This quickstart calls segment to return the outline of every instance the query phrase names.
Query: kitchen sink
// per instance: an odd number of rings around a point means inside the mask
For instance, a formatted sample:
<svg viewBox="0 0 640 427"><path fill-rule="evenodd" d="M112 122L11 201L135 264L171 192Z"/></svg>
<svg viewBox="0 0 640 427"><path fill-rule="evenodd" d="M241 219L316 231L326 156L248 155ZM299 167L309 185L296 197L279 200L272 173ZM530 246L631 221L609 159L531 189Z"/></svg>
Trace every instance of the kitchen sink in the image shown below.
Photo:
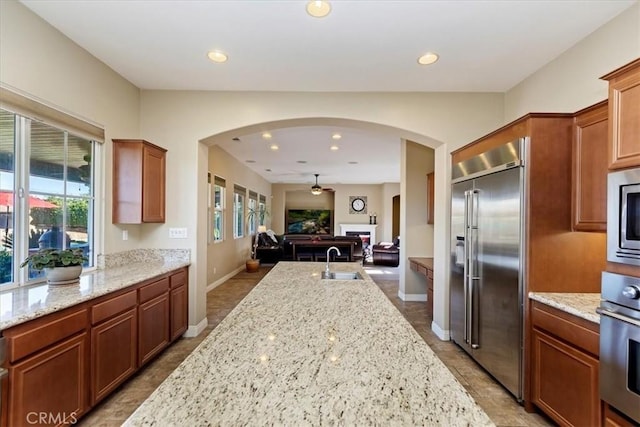
<svg viewBox="0 0 640 427"><path fill-rule="evenodd" d="M332 272L327 275L327 273L323 271L322 274L322 279L335 280L363 280L363 278L359 272Z"/></svg>

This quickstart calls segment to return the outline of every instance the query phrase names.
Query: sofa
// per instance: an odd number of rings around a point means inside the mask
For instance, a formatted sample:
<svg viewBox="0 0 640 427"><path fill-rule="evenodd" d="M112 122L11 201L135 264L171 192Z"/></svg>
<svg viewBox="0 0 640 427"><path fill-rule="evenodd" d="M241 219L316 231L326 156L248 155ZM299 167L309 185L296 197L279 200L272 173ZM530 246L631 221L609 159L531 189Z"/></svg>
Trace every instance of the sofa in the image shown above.
<svg viewBox="0 0 640 427"><path fill-rule="evenodd" d="M372 246L372 256L374 265L380 265L396 267L399 265L399 261L400 257L399 254L400 250L399 245L400 243L398 237L392 242L380 242Z"/></svg>
<svg viewBox="0 0 640 427"><path fill-rule="evenodd" d="M260 233L256 250L256 257L263 263L269 264L281 261L293 261L298 260L303 261L326 261L326 252L329 246L334 246L343 249L353 244L353 251L351 255L353 261L363 262L363 251L362 240L357 236L337 236L321 234L314 235L306 234L293 234L275 235L276 242L265 233ZM341 257L333 252L331 261L345 261L349 259L344 253ZM298 242L298 251L294 260L294 253L293 242ZM314 241L322 242L322 244L314 248ZM300 246L299 243L308 241L309 245Z"/></svg>

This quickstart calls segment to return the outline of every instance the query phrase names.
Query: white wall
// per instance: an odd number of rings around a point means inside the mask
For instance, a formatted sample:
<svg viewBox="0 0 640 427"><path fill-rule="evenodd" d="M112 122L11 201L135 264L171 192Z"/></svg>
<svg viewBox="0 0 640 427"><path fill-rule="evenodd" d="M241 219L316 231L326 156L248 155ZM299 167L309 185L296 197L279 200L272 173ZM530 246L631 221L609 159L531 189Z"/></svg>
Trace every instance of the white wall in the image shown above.
<svg viewBox="0 0 640 427"><path fill-rule="evenodd" d="M599 79L600 77L640 56L640 2L633 6L587 37L506 93L505 98L505 122L509 122L529 112L575 112L605 99L609 96L607 82Z"/></svg>
<svg viewBox="0 0 640 427"><path fill-rule="evenodd" d="M400 210L401 214L400 235L400 277L399 295L403 300L412 301L426 301L427 295L425 278L411 271L407 260L408 256L433 257L434 225L427 224L427 184L426 175L434 170L434 149L409 141L403 141L401 148L401 193Z"/></svg>

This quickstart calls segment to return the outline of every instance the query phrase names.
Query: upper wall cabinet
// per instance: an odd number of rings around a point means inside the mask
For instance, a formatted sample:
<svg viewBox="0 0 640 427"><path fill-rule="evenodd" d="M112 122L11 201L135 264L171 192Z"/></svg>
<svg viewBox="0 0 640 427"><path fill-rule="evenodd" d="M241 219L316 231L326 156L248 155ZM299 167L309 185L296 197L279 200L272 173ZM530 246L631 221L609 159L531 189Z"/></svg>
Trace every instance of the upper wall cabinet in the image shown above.
<svg viewBox="0 0 640 427"><path fill-rule="evenodd" d="M640 134L640 58L602 77L602 79L609 81L609 169L619 169L640 166L640 144L638 138Z"/></svg>
<svg viewBox="0 0 640 427"><path fill-rule="evenodd" d="M144 140L122 139L113 139L113 201L112 222L126 224L153 223L165 223L165 202L166 150Z"/></svg>
<svg viewBox="0 0 640 427"><path fill-rule="evenodd" d="M606 231L606 200L608 164L607 157L608 135L608 108L607 101L604 101L575 113L573 128L572 177L572 221L573 229L579 231Z"/></svg>

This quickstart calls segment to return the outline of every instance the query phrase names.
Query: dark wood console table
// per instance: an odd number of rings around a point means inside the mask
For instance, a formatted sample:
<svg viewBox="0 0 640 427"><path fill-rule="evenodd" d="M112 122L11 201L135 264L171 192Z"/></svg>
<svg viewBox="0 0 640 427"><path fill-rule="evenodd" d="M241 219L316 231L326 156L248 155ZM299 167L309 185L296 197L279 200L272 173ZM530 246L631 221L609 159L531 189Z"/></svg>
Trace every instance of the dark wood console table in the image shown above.
<svg viewBox="0 0 640 427"><path fill-rule="evenodd" d="M297 252L306 249L312 249L313 253L320 252L315 249L323 250L326 254L327 249L333 246L337 247L340 251L342 256L348 256L348 262L353 261L353 255L355 244L355 242L351 241L317 240L314 241L310 240L291 240L292 250L292 255L294 260L297 260Z"/></svg>
<svg viewBox="0 0 640 427"><path fill-rule="evenodd" d="M427 283L427 311L429 316L433 319L433 258L421 257L409 257L410 269L421 275L425 276Z"/></svg>

